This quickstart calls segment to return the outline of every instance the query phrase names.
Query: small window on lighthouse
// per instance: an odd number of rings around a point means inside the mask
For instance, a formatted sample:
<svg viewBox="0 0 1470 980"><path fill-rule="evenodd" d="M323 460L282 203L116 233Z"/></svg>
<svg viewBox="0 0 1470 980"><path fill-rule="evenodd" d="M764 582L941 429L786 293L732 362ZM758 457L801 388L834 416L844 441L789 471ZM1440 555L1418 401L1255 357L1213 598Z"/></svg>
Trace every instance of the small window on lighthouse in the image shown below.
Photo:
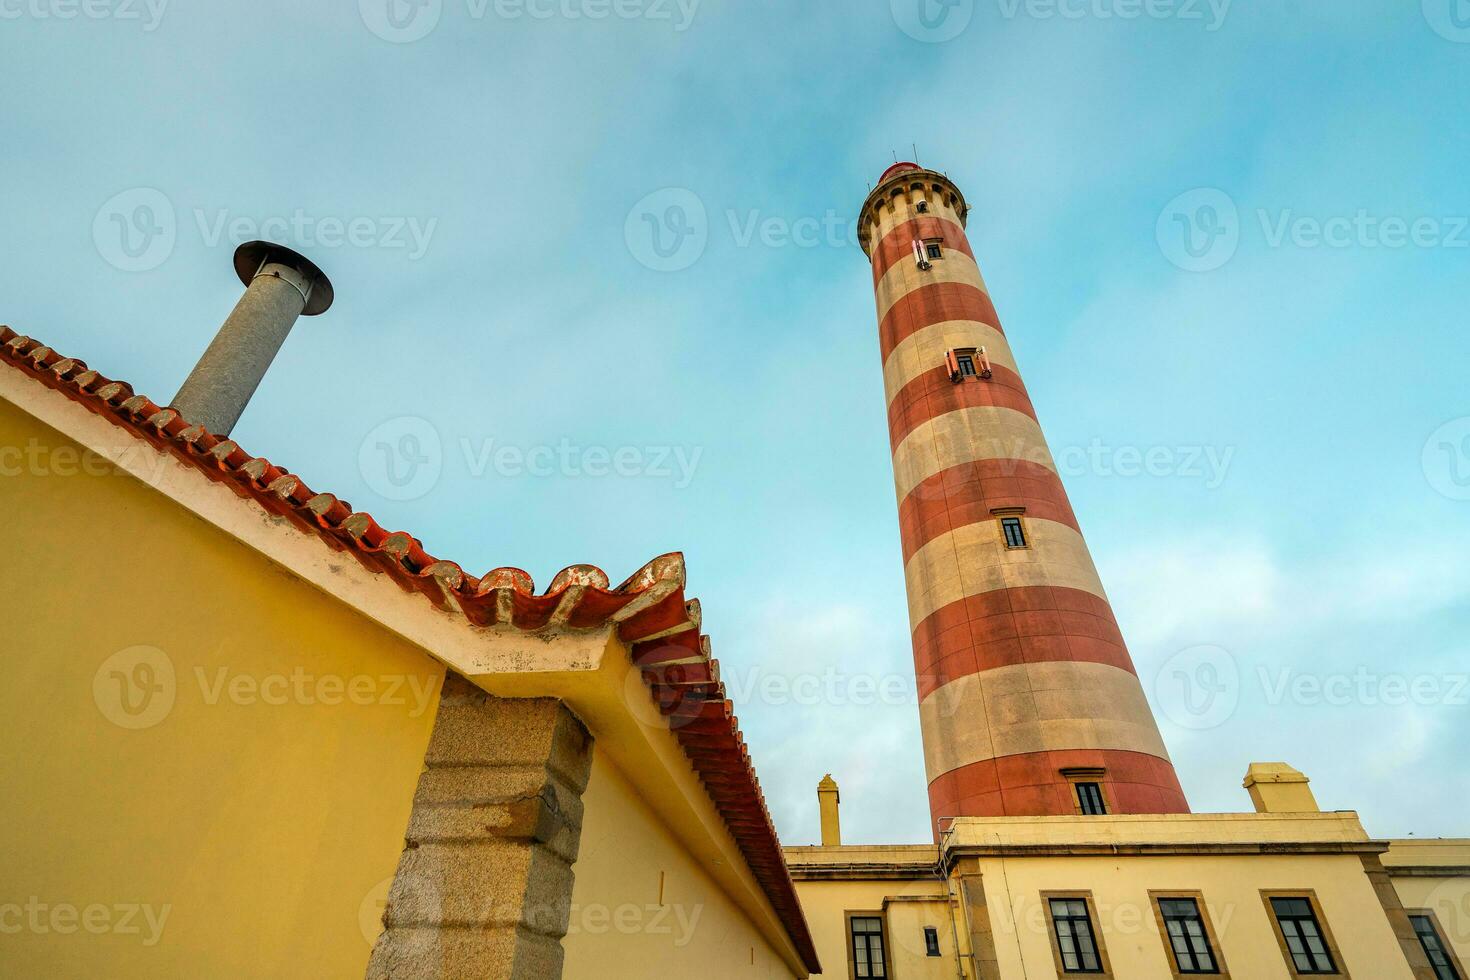
<svg viewBox="0 0 1470 980"><path fill-rule="evenodd" d="M932 260L943 259L942 240L926 240L925 247L927 257Z"/></svg>
<svg viewBox="0 0 1470 980"><path fill-rule="evenodd" d="M917 213L925 214L929 212L929 206L927 201L921 200L917 202L916 209Z"/></svg>
<svg viewBox="0 0 1470 980"><path fill-rule="evenodd" d="M1099 782L1076 782L1075 787L1081 812L1085 815L1105 815L1107 811Z"/></svg>
<svg viewBox="0 0 1470 980"><path fill-rule="evenodd" d="M990 380L993 376L991 368L985 349L981 348L956 348L946 353L946 363L950 379L954 384L970 380Z"/></svg>
<svg viewBox="0 0 1470 980"><path fill-rule="evenodd" d="M1021 517L1017 516L1004 516L999 519L1007 548L1012 550L1025 549L1029 547Z"/></svg>

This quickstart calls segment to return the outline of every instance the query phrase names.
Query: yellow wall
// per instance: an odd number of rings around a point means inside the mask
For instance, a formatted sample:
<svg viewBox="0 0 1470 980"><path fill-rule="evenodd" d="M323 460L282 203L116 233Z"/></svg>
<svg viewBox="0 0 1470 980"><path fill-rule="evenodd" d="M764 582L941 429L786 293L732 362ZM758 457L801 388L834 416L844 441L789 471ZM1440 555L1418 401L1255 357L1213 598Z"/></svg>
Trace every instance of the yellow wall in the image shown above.
<svg viewBox="0 0 1470 980"><path fill-rule="evenodd" d="M1410 911L1427 910L1434 912L1444 939L1453 948L1461 963L1470 969L1470 878L1464 877L1445 878L1427 877L1395 877L1391 880L1405 909Z"/></svg>
<svg viewBox="0 0 1470 980"><path fill-rule="evenodd" d="M1364 980L1411 980L1410 967L1356 855L1246 856L1006 858L980 860L1000 964L1007 975L1051 976L1054 971L1050 935L1040 895L1043 891L1091 890L1115 975L1121 978L1170 978L1168 956L1149 903L1148 890L1202 891L1232 976L1252 980L1285 980L1289 977L1260 889L1315 889L1350 974Z"/></svg>
<svg viewBox="0 0 1470 980"><path fill-rule="evenodd" d="M893 977L909 980L954 980L955 925L951 923L949 902L941 895L930 899L898 898L886 902L884 906L885 932ZM924 937L924 927L934 927L939 943L940 956L932 957L927 954ZM841 976L840 970L845 970L845 961L829 966L829 975Z"/></svg>
<svg viewBox="0 0 1470 980"><path fill-rule="evenodd" d="M150 489L95 462L83 470L74 444L0 400L0 505L6 516L6 555L0 566L4 603L0 760L7 787L0 808L7 841L0 859L0 974L11 976L353 977L363 975L389 879L394 872L442 681L442 669L421 651L317 592ZM125 680L130 686L132 715L119 699ZM141 696L143 680L156 689L150 700Z"/></svg>
<svg viewBox="0 0 1470 980"><path fill-rule="evenodd" d="M592 773L583 801L585 806L568 933L563 941L565 978L608 977L789 978L793 974L756 928L682 846L601 750L595 747ZM660 902L660 875L664 881Z"/></svg>
<svg viewBox="0 0 1470 980"><path fill-rule="evenodd" d="M1352 976L1377 980L1410 980L1412 974L1356 855L1246 856L985 858L980 865L998 957L1005 976L1054 977L1050 935L1040 895L1045 891L1091 890L1115 976L1132 980L1168 980L1171 976L1167 954L1147 893L1151 890L1202 891L1231 974L1243 980L1286 980L1288 975L1260 889L1314 888ZM954 939L939 883L882 880L854 881L798 881L797 886L828 977L848 975L844 912L883 910L895 980L955 978ZM938 927L942 957L925 957L922 931L925 924ZM932 895L935 901L893 900L899 896Z"/></svg>
<svg viewBox="0 0 1470 980"><path fill-rule="evenodd" d="M894 880L797 880L796 886L826 977L847 977L850 969L846 923L846 912L882 912L894 978L953 977L954 942L941 880L928 881ZM924 953L923 926L938 926L942 957L929 959ZM885 900L894 897L935 899L923 902Z"/></svg>
<svg viewBox="0 0 1470 980"><path fill-rule="evenodd" d="M1315 892L1346 967L1358 980L1411 980L1410 967L1355 848L1374 848L1354 812L1267 814L1202 814L1116 817L968 818L956 822L945 846L954 864L956 894L964 893L959 883L978 873L1002 976L1049 978L1056 975L1042 893L1090 891L1115 976L1123 980L1170 980L1170 957L1155 917L1150 891L1201 892L1231 975L1242 980L1286 980L1289 974L1261 890L1309 890ZM876 874L935 860L933 848L852 846L839 848L789 848L787 862L804 876L796 884L828 976L846 977L848 960L845 911L883 911L895 980L956 978L955 935L949 923L942 882L879 878ZM1463 961L1470 913L1470 878L1449 876L1470 865L1470 841L1396 842L1382 860L1388 868L1444 867L1446 877L1400 877L1392 879L1407 907L1432 907ZM938 959L923 956L923 925L938 925L942 956ZM1139 854L1138 849L1167 846L1194 852ZM958 922L961 949L968 951L969 923ZM1253 845L1274 854L1238 850Z"/></svg>
<svg viewBox="0 0 1470 980"><path fill-rule="evenodd" d="M1470 876L1463 872L1470 867L1470 839L1408 839L1391 841L1389 851L1382 859L1405 910L1432 910L1445 940L1454 950L1463 966L1470 970ZM1444 869L1443 876L1424 876L1423 871L1432 868ZM1396 869L1407 868L1416 869L1413 875L1395 874Z"/></svg>

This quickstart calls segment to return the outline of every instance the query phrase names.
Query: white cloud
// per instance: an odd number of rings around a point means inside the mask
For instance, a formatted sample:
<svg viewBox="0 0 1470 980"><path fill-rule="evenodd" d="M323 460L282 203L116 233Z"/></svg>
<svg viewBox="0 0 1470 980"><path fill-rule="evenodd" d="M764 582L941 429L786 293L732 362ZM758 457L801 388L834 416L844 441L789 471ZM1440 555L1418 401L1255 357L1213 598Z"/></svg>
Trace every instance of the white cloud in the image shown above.
<svg viewBox="0 0 1470 980"><path fill-rule="evenodd" d="M1149 646L1192 635L1204 637L1215 631L1286 638L1354 625L1420 620L1470 597L1470 567L1462 561L1468 541L1443 538L1406 548L1394 541L1364 541L1360 547L1312 561L1293 562L1262 539L1214 534L1160 541L1103 561L1103 577L1126 633L1135 645Z"/></svg>
<svg viewBox="0 0 1470 980"><path fill-rule="evenodd" d="M1247 804L1238 784L1248 762L1285 760L1308 774L1324 808L1357 808L1373 834L1454 833L1452 808L1425 806L1420 796L1424 772L1441 766L1438 756L1470 735L1463 618L1470 606L1470 572L1461 559L1469 543L1461 538L1417 539L1411 547L1342 534L1354 544L1326 554L1298 558L1262 539L1203 534L1164 540L1105 561L1104 578L1178 770L1197 810L1240 810ZM1197 730L1173 724L1154 676L1177 652L1204 644L1223 648L1233 660L1239 678L1223 677L1238 702L1214 727Z"/></svg>

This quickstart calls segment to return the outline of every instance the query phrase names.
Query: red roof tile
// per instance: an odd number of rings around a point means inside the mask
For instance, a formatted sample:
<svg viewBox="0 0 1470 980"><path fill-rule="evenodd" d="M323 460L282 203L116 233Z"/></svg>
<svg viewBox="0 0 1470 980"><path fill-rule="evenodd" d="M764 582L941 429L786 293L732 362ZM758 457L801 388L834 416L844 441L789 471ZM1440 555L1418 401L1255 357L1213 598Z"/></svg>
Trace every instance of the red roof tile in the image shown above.
<svg viewBox="0 0 1470 980"><path fill-rule="evenodd" d="M685 600L685 564L680 553L659 556L614 588L605 572L592 565L573 565L557 574L544 594L536 594L531 576L519 568L498 568L476 578L455 563L427 554L417 539L402 531L388 532L367 514L331 494L314 492L300 479L262 457L252 457L233 441L216 436L147 398L32 339L0 325L0 360L229 488L243 498L290 522L442 609L454 607L473 625L508 627L529 632L614 628L630 648L653 700L676 736L811 973L821 968L757 778L706 636L701 635L698 600Z"/></svg>

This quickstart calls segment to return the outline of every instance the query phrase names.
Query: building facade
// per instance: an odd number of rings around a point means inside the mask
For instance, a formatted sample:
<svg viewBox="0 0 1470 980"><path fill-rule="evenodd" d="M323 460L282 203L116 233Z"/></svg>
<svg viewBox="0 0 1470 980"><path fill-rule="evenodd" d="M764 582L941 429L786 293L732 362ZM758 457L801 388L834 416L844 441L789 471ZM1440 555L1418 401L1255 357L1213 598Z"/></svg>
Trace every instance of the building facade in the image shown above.
<svg viewBox="0 0 1470 980"><path fill-rule="evenodd" d="M1464 980L1470 956L1470 841L1373 840L1353 812L1321 813L1310 798L1304 777L1283 765L1253 766L1248 781L1257 809L1248 813L956 818L936 846L820 846L787 848L786 853L827 976L937 980L1064 980L1069 976L1149 980L1206 976L1277 980L1322 976L1383 980Z"/></svg>
<svg viewBox="0 0 1470 980"><path fill-rule="evenodd" d="M475 576L276 465L35 340L0 327L0 505L15 526L0 577L6 604L4 646L10 677L0 690L7 726L0 753L9 788L0 807L10 843L0 861L0 977L369 977L375 980L668 976L802 978L821 969L764 800L677 554L659 557L618 585L590 564L569 567L539 592L523 570L500 567Z"/></svg>

